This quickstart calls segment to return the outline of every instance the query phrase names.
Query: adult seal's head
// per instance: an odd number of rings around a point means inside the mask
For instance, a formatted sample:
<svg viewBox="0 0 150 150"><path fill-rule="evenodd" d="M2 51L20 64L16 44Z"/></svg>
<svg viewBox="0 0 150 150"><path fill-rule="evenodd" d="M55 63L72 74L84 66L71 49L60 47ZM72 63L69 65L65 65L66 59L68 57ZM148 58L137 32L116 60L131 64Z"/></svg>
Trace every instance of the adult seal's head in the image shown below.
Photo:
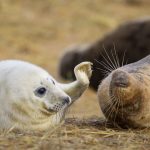
<svg viewBox="0 0 150 150"><path fill-rule="evenodd" d="M150 73L150 55L139 61L119 68L113 71L104 79L100 85L98 90L98 94L100 106L103 112L107 119L123 127L150 127Z"/></svg>
<svg viewBox="0 0 150 150"><path fill-rule="evenodd" d="M75 73L76 79L73 83L67 84L61 84L57 82L54 78L41 68L32 64L26 62L13 60L9 60L5 61L1 61L0 64L0 129L8 129L12 128L17 129L43 130L48 129L53 126L59 123L64 119L65 113L68 107L78 98L79 98L89 85L89 79L91 75L91 63L87 62L84 62L75 67Z"/></svg>

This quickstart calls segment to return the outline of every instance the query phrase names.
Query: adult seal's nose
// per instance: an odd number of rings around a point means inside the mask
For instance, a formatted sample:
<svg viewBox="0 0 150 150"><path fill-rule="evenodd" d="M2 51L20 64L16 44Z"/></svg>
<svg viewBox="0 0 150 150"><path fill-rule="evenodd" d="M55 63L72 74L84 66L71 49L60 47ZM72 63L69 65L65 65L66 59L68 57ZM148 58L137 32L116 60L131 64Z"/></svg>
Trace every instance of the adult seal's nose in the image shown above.
<svg viewBox="0 0 150 150"><path fill-rule="evenodd" d="M123 71L119 70L118 70L114 72L112 76L112 85L117 86L115 87L120 87L124 88L129 86L129 78L127 73Z"/></svg>

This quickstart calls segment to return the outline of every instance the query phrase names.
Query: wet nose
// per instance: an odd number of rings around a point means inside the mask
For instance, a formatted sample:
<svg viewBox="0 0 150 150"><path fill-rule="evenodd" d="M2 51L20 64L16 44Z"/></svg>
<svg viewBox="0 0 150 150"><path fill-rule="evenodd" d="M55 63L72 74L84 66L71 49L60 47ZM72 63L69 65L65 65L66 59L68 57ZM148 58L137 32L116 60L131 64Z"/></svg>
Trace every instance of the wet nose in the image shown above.
<svg viewBox="0 0 150 150"><path fill-rule="evenodd" d="M71 99L69 97L65 97L64 99L63 97L63 104L70 104L71 103Z"/></svg>
<svg viewBox="0 0 150 150"><path fill-rule="evenodd" d="M118 87L128 87L129 85L129 78L126 72L122 71L119 70L119 71L114 72L112 76L112 84Z"/></svg>

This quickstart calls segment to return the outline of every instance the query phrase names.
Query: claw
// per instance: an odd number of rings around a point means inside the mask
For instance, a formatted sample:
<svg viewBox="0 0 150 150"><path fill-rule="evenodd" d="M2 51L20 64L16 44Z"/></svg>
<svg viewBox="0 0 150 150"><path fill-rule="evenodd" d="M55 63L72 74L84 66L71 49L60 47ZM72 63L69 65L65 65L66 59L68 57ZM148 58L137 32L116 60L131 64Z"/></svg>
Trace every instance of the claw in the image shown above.
<svg viewBox="0 0 150 150"><path fill-rule="evenodd" d="M69 84L59 84L59 85L64 91L64 92L68 94L72 100L72 102L73 102L81 96L88 87L90 82L89 80L90 80L92 73L92 63L90 62L83 62L81 63L75 67L74 72L76 77L76 81L73 82Z"/></svg>
<svg viewBox="0 0 150 150"><path fill-rule="evenodd" d="M83 83L89 83L89 79L91 78L92 73L92 69L91 69L93 64L90 62L83 62L81 63L75 67L74 71L75 73L75 75L77 79L78 80Z"/></svg>

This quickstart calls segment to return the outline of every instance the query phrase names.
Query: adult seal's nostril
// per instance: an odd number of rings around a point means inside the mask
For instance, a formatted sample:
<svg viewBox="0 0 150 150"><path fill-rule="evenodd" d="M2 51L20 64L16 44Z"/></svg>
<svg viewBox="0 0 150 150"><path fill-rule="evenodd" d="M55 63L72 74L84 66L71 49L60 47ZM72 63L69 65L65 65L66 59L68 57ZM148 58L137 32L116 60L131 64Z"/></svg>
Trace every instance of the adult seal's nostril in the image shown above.
<svg viewBox="0 0 150 150"><path fill-rule="evenodd" d="M126 72L122 71L119 70L119 71L114 72L113 76L112 77L112 84L118 87L128 87L129 85L129 78Z"/></svg>
<svg viewBox="0 0 150 150"><path fill-rule="evenodd" d="M63 97L63 104L70 104L71 102L71 101L69 97L65 97L64 99Z"/></svg>

